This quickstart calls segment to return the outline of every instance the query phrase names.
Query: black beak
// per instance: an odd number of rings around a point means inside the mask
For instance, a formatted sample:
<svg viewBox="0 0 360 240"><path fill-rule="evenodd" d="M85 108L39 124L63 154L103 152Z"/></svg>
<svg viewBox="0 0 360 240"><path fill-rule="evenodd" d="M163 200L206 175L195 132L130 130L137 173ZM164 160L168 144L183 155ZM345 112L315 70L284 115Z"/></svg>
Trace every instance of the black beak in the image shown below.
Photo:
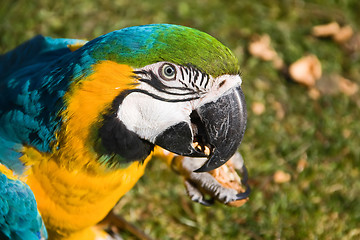
<svg viewBox="0 0 360 240"><path fill-rule="evenodd" d="M181 122L177 124L170 127L160 134L155 140L155 144L171 152L178 154L182 156L197 157L206 157L205 153L198 151L193 147L193 134L190 127L188 123L184 122Z"/></svg>
<svg viewBox="0 0 360 240"><path fill-rule="evenodd" d="M202 166L194 172L206 172L217 168L226 163L236 152L242 140L246 127L247 115L245 99L240 86L238 86L230 89L214 101L206 103L192 112L191 117L192 126L185 122L181 122L167 129L155 139L156 144L170 151L180 155L194 157L207 157L208 159ZM205 149L210 151L205 155Z"/></svg>
<svg viewBox="0 0 360 240"><path fill-rule="evenodd" d="M234 155L238 148L245 132L247 117L245 98L240 86L229 90L223 95L215 101L205 104L198 109L197 112L206 130L207 135L206 140L210 146L211 151L208 159L203 166L194 171L197 172L206 172L217 168L224 164Z"/></svg>

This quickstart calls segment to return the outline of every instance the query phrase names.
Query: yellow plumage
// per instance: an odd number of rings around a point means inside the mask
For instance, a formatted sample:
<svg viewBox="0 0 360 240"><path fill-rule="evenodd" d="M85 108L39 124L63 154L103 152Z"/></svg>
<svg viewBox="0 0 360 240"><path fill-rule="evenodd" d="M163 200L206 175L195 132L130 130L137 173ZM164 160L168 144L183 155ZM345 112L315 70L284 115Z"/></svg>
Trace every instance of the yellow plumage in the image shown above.
<svg viewBox="0 0 360 240"><path fill-rule="evenodd" d="M122 90L133 88L132 68L109 61L104 61L93 66L94 73L76 83L71 88L65 97L67 108L61 114L62 118L66 120L62 126L57 140L60 147L58 151L55 144L53 153L42 153L31 147L24 147L21 160L31 167L26 173L26 182L31 188L35 195L39 210L46 225L51 239L89 239L94 233L89 227L94 225L101 221L123 195L130 190L142 175L151 155L143 162L134 162L123 169L109 169L97 161L99 157L91 147L93 139L91 135L93 126L99 123L99 117L103 111L109 108L112 101Z"/></svg>

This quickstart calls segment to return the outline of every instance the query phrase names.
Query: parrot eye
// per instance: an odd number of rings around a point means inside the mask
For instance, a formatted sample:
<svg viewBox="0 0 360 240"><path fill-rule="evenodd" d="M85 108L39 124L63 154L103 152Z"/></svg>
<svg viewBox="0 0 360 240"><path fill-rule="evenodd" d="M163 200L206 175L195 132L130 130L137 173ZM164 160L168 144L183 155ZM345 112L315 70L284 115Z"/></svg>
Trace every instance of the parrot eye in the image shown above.
<svg viewBox="0 0 360 240"><path fill-rule="evenodd" d="M169 64L165 64L159 69L159 73L160 77L161 77L166 80L175 80L176 72L176 70L174 66Z"/></svg>

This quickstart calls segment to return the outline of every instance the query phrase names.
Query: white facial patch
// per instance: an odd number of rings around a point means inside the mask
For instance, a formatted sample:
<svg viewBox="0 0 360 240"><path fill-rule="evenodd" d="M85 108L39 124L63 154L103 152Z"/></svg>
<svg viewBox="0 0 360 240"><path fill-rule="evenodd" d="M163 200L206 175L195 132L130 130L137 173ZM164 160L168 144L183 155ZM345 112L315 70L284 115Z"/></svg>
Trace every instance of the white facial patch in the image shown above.
<svg viewBox="0 0 360 240"><path fill-rule="evenodd" d="M155 141L156 136L171 126L176 124L182 121L190 123L191 106L190 102L166 102L152 98L153 97L141 93L135 92L128 95L123 101L118 111L117 116L125 125L128 129L138 134L140 138L145 139L151 142Z"/></svg>
<svg viewBox="0 0 360 240"><path fill-rule="evenodd" d="M175 64L164 62L159 62L134 70L137 74L139 83L134 91L125 97L117 112L117 116L129 130L137 133L140 138L147 140L153 143L158 135L170 127L181 122L186 122L191 126L190 116L192 111L204 104L210 102L215 101L224 93L233 87L240 86L242 81L239 75L224 75L214 78L190 66L180 66ZM170 67L176 73L174 77L166 79L162 76L161 70L164 70L164 66Z"/></svg>

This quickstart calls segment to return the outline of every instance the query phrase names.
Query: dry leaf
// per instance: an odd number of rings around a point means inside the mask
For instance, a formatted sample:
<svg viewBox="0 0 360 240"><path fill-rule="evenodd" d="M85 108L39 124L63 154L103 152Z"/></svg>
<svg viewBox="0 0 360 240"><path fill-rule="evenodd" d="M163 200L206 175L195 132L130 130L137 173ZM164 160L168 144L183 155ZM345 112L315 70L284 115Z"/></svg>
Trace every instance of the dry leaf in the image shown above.
<svg viewBox="0 0 360 240"><path fill-rule="evenodd" d="M297 166L297 171L300 173L301 172L307 167L308 163L306 159L304 158L302 158L298 161Z"/></svg>
<svg viewBox="0 0 360 240"><path fill-rule="evenodd" d="M275 183L285 183L290 181L291 180L291 176L290 174L285 172L281 170L277 170L273 176L273 179Z"/></svg>
<svg viewBox="0 0 360 240"><path fill-rule="evenodd" d="M259 102L254 102L251 107L252 110L255 115L262 115L260 114L264 113L265 109L265 105L263 103Z"/></svg>
<svg viewBox="0 0 360 240"><path fill-rule="evenodd" d="M352 54L356 52L360 53L360 34L358 33L354 34L353 35L347 42L345 42L344 46L348 53Z"/></svg>
<svg viewBox="0 0 360 240"><path fill-rule="evenodd" d="M313 36L320 37L332 37L334 41L340 44L346 43L348 41L353 37L354 33L352 27L348 25L341 28L337 22L331 22L331 23L323 25L314 26L312 30L312 32Z"/></svg>
<svg viewBox="0 0 360 240"><path fill-rule="evenodd" d="M350 27L352 26L344 26L336 33L333 36L334 41L340 44L343 43L347 42L353 35L354 33L352 28Z"/></svg>
<svg viewBox="0 0 360 240"><path fill-rule="evenodd" d="M321 77L322 73L322 69L321 64L318 58L314 55L310 55L302 58L290 65L289 69L289 73L293 80L309 87L313 87L315 85L315 81L319 79Z"/></svg>
<svg viewBox="0 0 360 240"><path fill-rule="evenodd" d="M277 55L276 51L272 48L270 44L271 42L270 36L266 34L261 36L255 40L251 42L248 48L251 55L252 54L254 56L259 58L265 61L270 61L274 59L278 56Z"/></svg>
<svg viewBox="0 0 360 240"><path fill-rule="evenodd" d="M339 79L339 90L343 93L349 96L354 95L359 90L359 86L355 83L347 79L340 76Z"/></svg>
<svg viewBox="0 0 360 240"><path fill-rule="evenodd" d="M308 92L309 97L314 100L320 99L319 98L321 95L319 90L314 87L312 87Z"/></svg>
<svg viewBox="0 0 360 240"><path fill-rule="evenodd" d="M312 32L313 36L318 37L327 37L332 36L338 33L340 29L340 27L338 23L336 22L332 22L328 24L314 26L312 29Z"/></svg>

